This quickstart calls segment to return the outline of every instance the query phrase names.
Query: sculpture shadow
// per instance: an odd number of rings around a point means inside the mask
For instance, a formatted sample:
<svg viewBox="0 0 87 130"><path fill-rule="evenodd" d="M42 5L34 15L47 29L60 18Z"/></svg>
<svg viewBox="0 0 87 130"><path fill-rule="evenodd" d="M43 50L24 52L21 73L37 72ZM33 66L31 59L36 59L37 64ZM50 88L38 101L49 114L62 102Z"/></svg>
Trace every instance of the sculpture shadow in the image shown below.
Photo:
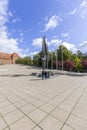
<svg viewBox="0 0 87 130"><path fill-rule="evenodd" d="M30 79L30 81L38 81L43 79L38 78L40 79Z"/></svg>
<svg viewBox="0 0 87 130"><path fill-rule="evenodd" d="M7 75L9 74L5 75L0 75L0 77L21 77L26 76L30 76L30 75L18 74Z"/></svg>

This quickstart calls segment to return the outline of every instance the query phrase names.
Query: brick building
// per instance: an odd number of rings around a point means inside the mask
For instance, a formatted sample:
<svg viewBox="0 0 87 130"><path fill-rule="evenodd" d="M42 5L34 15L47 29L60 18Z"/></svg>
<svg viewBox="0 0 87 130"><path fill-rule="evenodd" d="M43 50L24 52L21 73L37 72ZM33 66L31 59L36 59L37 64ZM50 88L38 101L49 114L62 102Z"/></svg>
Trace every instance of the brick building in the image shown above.
<svg viewBox="0 0 87 130"><path fill-rule="evenodd" d="M15 64L15 62L19 57L17 53L10 54L6 53L4 53L0 52L0 64Z"/></svg>

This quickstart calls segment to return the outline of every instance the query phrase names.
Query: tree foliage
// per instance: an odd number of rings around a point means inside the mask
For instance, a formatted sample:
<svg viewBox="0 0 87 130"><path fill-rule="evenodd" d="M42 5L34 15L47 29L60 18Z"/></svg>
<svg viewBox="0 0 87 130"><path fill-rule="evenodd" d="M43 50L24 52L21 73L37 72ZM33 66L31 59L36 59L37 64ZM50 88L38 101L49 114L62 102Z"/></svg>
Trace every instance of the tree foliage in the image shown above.
<svg viewBox="0 0 87 130"><path fill-rule="evenodd" d="M42 51L37 54L33 56L33 65L36 66L41 67L42 65Z"/></svg>
<svg viewBox="0 0 87 130"><path fill-rule="evenodd" d="M58 50L57 51L57 56L60 62L62 59L62 55L63 57L63 59L64 61L72 59L72 52L68 50L65 46L61 45L60 45Z"/></svg>
<svg viewBox="0 0 87 130"><path fill-rule="evenodd" d="M74 62L70 60L66 61L64 63L64 69L68 71L72 71L74 68Z"/></svg>
<svg viewBox="0 0 87 130"><path fill-rule="evenodd" d="M25 56L27 57L21 58L21 57L16 60L16 63L19 64L29 65L33 65L33 59L32 61L31 57Z"/></svg>
<svg viewBox="0 0 87 130"><path fill-rule="evenodd" d="M60 45L58 49L56 50L58 51L54 51L50 52L49 53L48 48L49 47L45 46L46 52L46 68L55 69L62 69L62 59L63 61L63 69L69 71L77 71L81 72L79 71L87 72L87 55L86 53L82 53L79 49L76 54L75 52L74 54L65 47L66 46ZM18 64L32 65L40 67L42 67L43 61L42 63L43 54L42 52L44 51L40 51L39 53L33 56L33 61L31 57L27 56L26 57L17 59L16 62Z"/></svg>
<svg viewBox="0 0 87 130"><path fill-rule="evenodd" d="M81 71L82 67L81 60L76 56L74 59L74 67L76 71Z"/></svg>
<svg viewBox="0 0 87 130"><path fill-rule="evenodd" d="M82 60L81 62L82 66L82 70L87 72L87 60Z"/></svg>

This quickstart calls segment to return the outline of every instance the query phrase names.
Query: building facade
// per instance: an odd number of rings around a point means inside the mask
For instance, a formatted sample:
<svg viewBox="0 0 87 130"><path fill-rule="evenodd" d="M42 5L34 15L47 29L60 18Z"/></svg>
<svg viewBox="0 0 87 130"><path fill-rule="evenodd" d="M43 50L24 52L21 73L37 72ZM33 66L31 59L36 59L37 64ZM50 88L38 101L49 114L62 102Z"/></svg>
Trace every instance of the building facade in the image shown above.
<svg viewBox="0 0 87 130"><path fill-rule="evenodd" d="M4 53L0 52L0 64L15 64L15 62L19 57L17 53L10 54L6 53Z"/></svg>

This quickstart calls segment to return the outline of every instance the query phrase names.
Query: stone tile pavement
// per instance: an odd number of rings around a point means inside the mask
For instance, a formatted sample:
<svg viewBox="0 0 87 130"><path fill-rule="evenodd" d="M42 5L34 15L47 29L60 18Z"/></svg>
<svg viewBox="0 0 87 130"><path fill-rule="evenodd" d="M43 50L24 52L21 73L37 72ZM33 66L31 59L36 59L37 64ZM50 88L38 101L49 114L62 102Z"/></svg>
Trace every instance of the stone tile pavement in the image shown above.
<svg viewBox="0 0 87 130"><path fill-rule="evenodd" d="M41 80L41 78L34 77L29 75L33 72L41 72L41 70L25 66L19 65L1 65L0 68L0 130L87 130L87 76L73 76L59 75L56 77L45 80Z"/></svg>

